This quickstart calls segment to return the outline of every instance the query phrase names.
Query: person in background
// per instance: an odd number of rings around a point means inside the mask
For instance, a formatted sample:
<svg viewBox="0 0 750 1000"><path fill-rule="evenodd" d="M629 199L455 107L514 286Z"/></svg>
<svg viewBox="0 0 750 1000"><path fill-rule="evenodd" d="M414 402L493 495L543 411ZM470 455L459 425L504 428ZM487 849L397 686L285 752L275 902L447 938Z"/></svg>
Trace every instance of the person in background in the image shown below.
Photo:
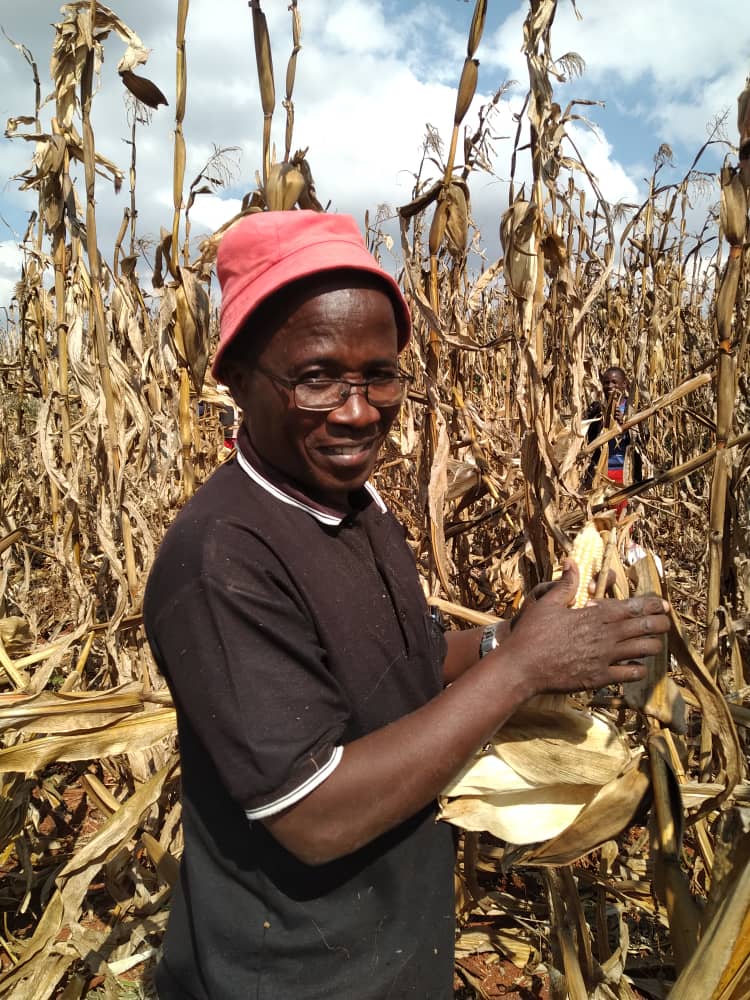
<svg viewBox="0 0 750 1000"><path fill-rule="evenodd" d="M529 600L514 623L443 633L432 621L405 533L369 479L410 382L397 363L411 336L411 315L399 287L370 254L352 217L304 211L251 213L227 231L218 249L217 268L223 294L219 346L212 372L228 386L243 416L236 451L195 494L166 533L148 580L143 617L154 658L168 681L177 713L182 770L183 855L155 985L161 1000L407 1000L450 1000L453 996L455 835L448 824L435 822L437 795L520 705L537 693L573 691L640 679L646 671L637 659L658 652L669 623L664 602L652 597L594 602L584 609L570 609L579 576L572 562L545 595Z"/></svg>
<svg viewBox="0 0 750 1000"><path fill-rule="evenodd" d="M219 420L223 433L223 440L225 448L230 449L235 448L238 430L239 418L238 412L236 406L228 404L220 408L219 415ZM219 386L220 390L225 387Z"/></svg>
<svg viewBox="0 0 750 1000"><path fill-rule="evenodd" d="M584 419L591 421L586 432L587 443L593 441L606 429L625 421L629 407L629 381L625 371L621 367L613 366L604 371L601 377L601 386L605 401L595 400L585 412ZM606 475L609 480L621 486L642 480L642 461L633 441L630 431L626 430L607 441L607 454ZM592 454L583 485L589 489L595 482L596 474L601 469L601 447ZM624 501L615 508L618 517L626 508L628 502Z"/></svg>

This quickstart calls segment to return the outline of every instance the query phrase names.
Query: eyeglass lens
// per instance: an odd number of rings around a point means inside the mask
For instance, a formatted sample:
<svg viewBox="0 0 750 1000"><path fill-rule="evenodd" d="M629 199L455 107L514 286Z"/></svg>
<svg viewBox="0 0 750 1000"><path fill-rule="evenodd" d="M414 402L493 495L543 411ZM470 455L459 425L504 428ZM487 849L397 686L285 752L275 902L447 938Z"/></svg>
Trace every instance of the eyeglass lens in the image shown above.
<svg viewBox="0 0 750 1000"><path fill-rule="evenodd" d="M402 378L379 379L364 383L352 383L341 380L297 383L294 390L296 404L302 408L321 409L335 408L344 404L355 385L361 390L370 404L374 406L386 406L399 404L404 398L406 383Z"/></svg>

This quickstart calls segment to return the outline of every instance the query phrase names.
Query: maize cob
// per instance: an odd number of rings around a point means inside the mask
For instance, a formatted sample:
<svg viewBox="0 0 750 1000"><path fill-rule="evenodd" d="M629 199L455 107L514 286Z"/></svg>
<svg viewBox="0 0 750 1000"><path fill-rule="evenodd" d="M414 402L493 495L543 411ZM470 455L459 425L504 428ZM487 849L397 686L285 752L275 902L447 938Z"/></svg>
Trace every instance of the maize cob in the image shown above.
<svg viewBox="0 0 750 1000"><path fill-rule="evenodd" d="M604 552L604 545L601 537L593 522L589 522L575 538L570 556L576 563L579 571L579 582L572 608L584 608L589 598L589 584L597 573L601 570Z"/></svg>

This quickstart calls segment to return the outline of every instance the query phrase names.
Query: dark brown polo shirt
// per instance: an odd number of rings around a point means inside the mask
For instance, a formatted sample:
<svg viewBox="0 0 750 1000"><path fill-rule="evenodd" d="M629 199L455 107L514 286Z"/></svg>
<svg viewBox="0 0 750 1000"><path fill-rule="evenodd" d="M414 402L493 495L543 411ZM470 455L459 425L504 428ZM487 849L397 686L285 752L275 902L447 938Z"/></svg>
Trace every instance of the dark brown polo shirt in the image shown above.
<svg viewBox="0 0 750 1000"><path fill-rule="evenodd" d="M453 936L453 835L448 825L435 823L432 806L351 856L320 867L308 868L284 850L258 821L293 804L326 779L339 762L344 745L418 708L440 692L444 641L432 625L403 530L370 487L352 497L354 512L344 518L312 503L260 465L242 440L243 453L220 468L182 511L164 539L148 583L143 613L150 643L177 705L183 773L184 855L157 979L161 997L276 1000L415 998L445 1000L452 996Z"/></svg>

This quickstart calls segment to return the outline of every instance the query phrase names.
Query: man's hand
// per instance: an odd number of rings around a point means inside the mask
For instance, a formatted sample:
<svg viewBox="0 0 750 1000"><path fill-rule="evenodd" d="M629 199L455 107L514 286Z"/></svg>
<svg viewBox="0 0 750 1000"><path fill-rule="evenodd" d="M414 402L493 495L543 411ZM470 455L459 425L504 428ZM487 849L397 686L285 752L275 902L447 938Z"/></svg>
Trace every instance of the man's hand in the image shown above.
<svg viewBox="0 0 750 1000"><path fill-rule="evenodd" d="M515 627L496 649L477 662L480 629L459 633L461 649L455 651L462 668L443 693L413 712L346 745L339 765L321 785L292 807L263 821L274 837L302 861L312 865L325 863L361 847L417 812L433 800L475 752L531 696L542 693L595 689L616 682L641 679L645 668L632 660L660 651L660 636L669 629L665 603L659 598L635 598L625 601L605 600L581 609L570 608L578 583L578 570L572 562L544 596L529 600Z"/></svg>
<svg viewBox="0 0 750 1000"><path fill-rule="evenodd" d="M622 601L611 600L593 601L584 609L570 609L578 581L578 572L574 562L568 562L560 581L536 588L513 625L512 631L499 648L485 659L486 664L502 650L503 657L512 657L524 663L531 694L573 691L596 688L619 682L638 680L644 676L645 668L636 660L660 652L662 644L660 636L669 631L668 605L658 597L632 598Z"/></svg>

